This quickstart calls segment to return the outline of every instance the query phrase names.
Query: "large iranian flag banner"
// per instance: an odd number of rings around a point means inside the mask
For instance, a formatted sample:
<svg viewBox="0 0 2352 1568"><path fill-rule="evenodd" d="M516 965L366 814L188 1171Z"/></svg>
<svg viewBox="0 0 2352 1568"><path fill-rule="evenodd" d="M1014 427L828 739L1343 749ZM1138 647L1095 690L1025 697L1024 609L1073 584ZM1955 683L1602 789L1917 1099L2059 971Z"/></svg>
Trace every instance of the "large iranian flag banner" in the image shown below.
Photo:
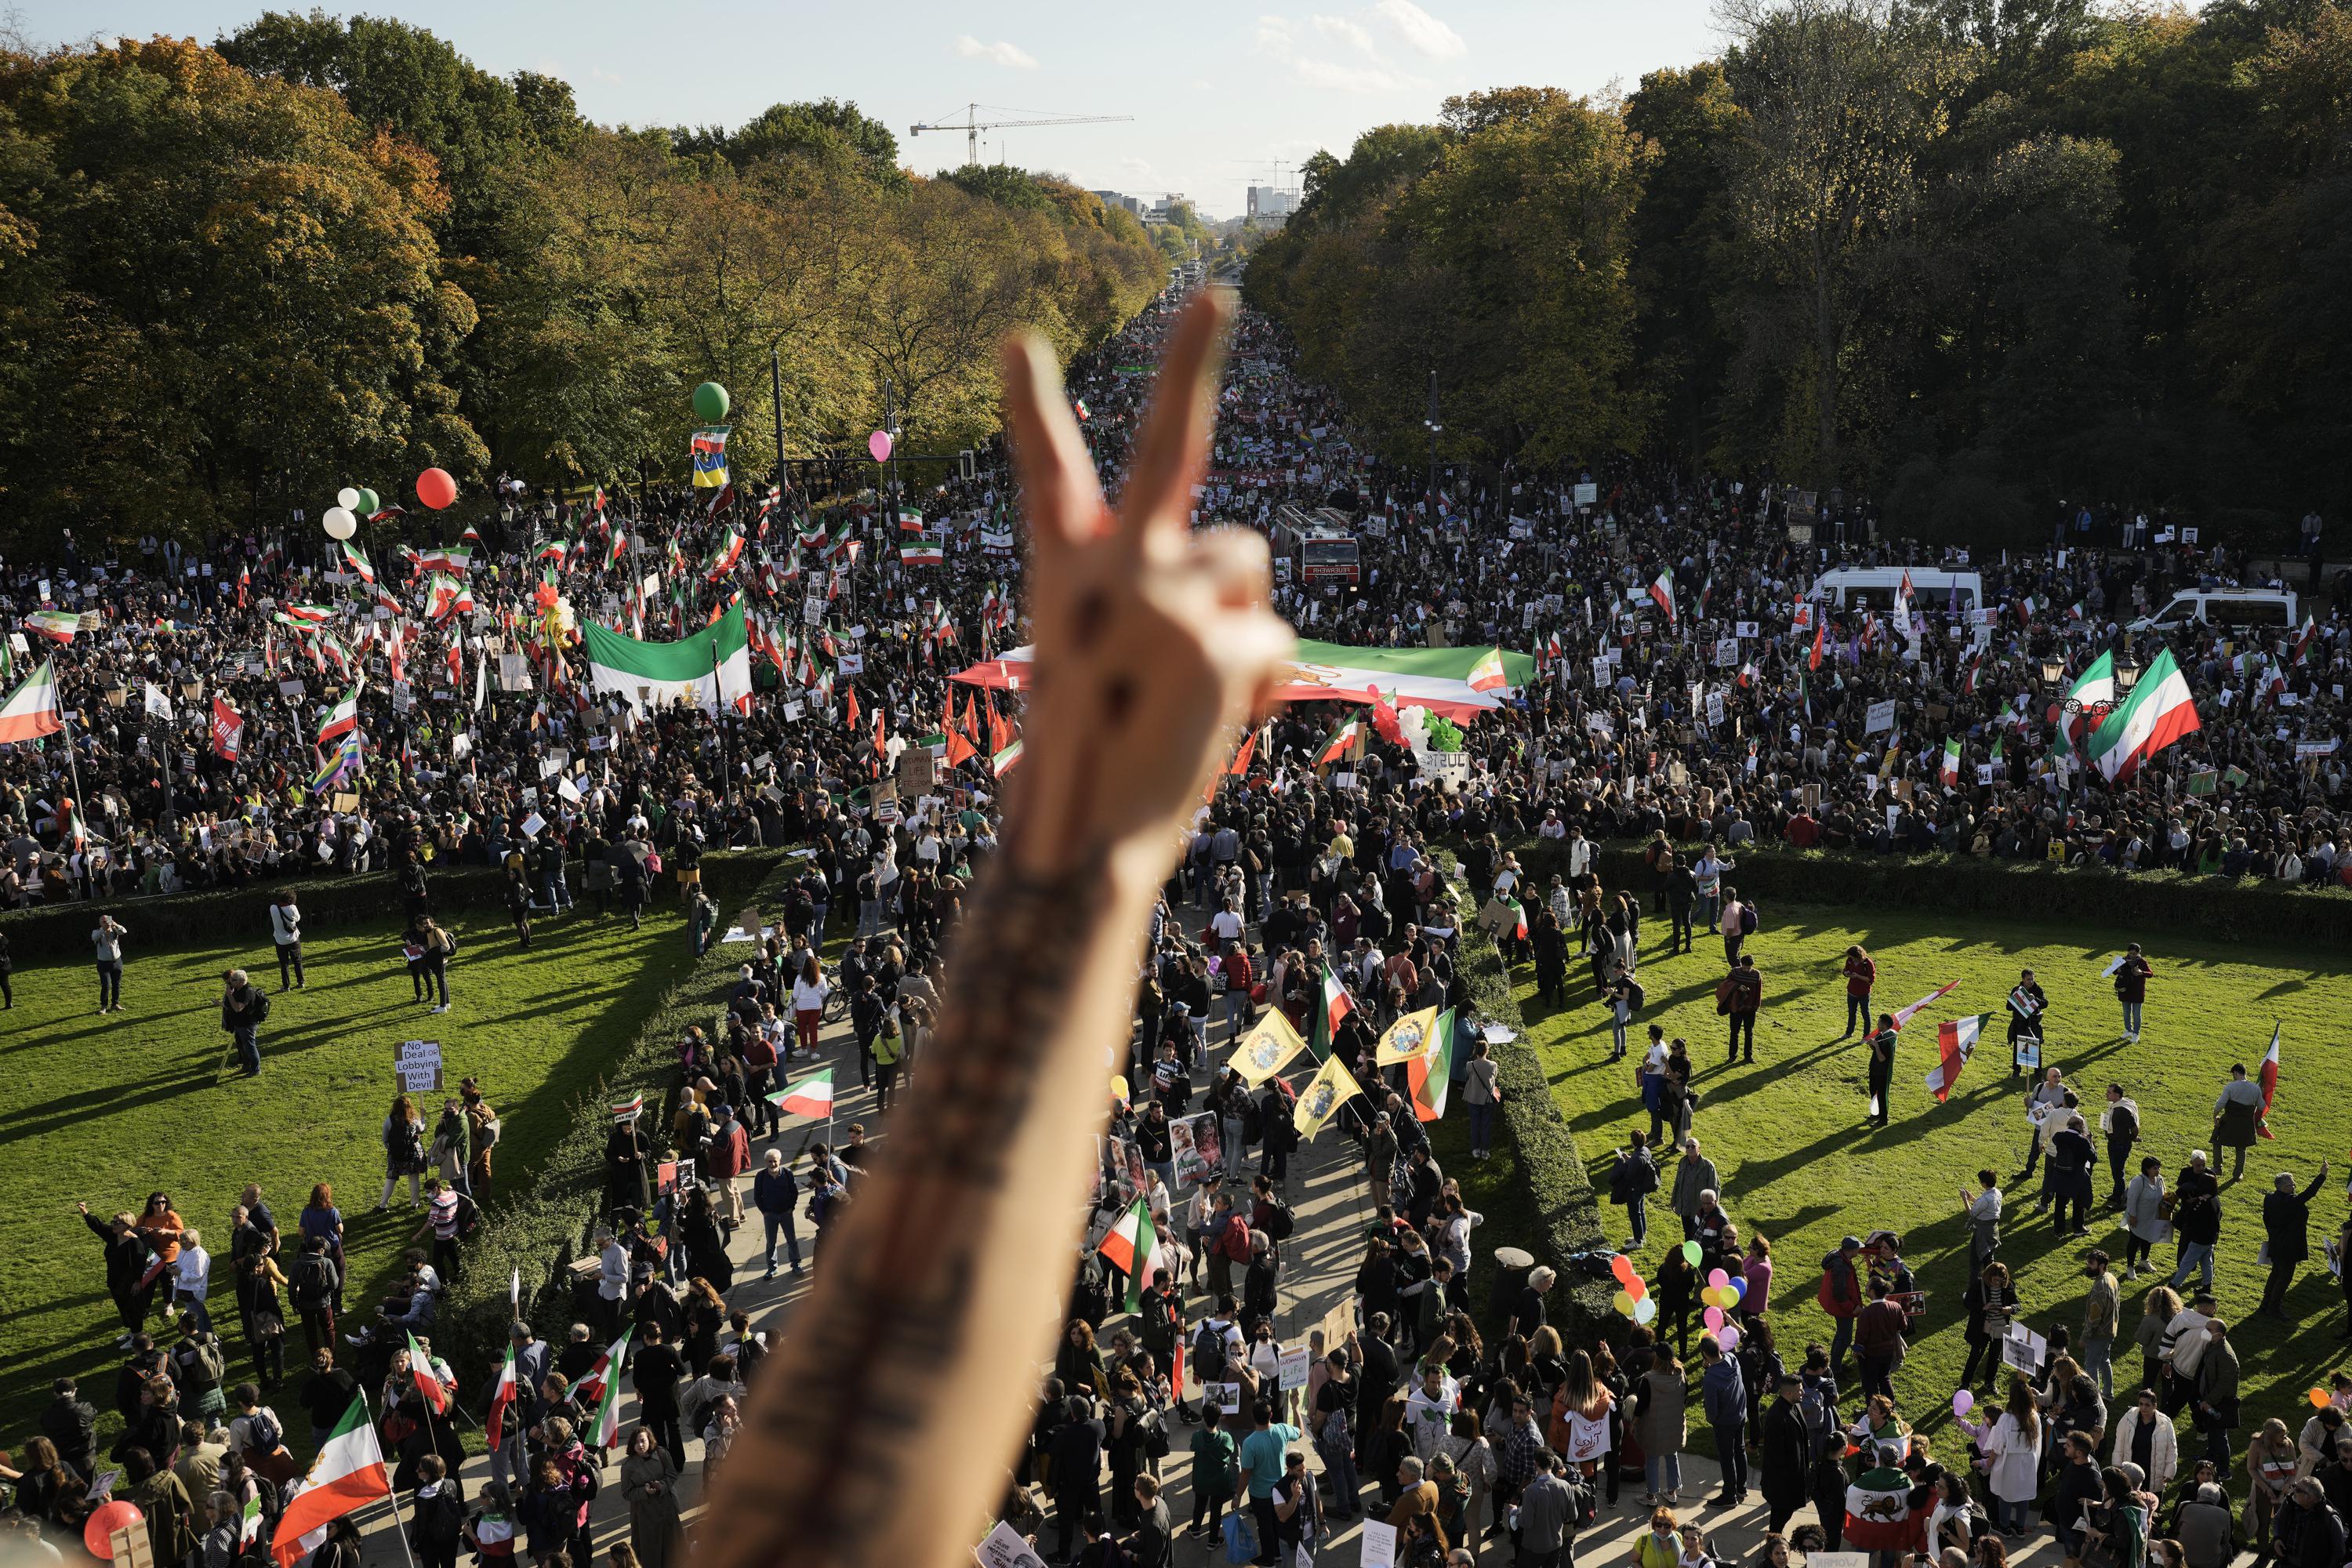
<svg viewBox="0 0 2352 1568"><path fill-rule="evenodd" d="M2168 648L2160 651L2137 680L2129 697L2113 710L2085 742L2084 750L2104 777L2112 783L2127 782L2143 763L2200 727L2189 684Z"/></svg>
<svg viewBox="0 0 2352 1568"><path fill-rule="evenodd" d="M1377 693L1398 709L1422 706L1457 722L1503 707L1512 690L1536 678L1533 656L1487 646L1440 648L1374 648L1302 640L1274 697L1284 702L1334 700L1370 703ZM1024 646L956 674L959 682L998 689L1029 687L1033 649Z"/></svg>
<svg viewBox="0 0 2352 1568"><path fill-rule="evenodd" d="M597 693L619 695L637 711L689 703L712 712L730 705L748 710L752 688L744 607L738 604L705 630L667 644L646 642L619 635L589 621L580 628Z"/></svg>

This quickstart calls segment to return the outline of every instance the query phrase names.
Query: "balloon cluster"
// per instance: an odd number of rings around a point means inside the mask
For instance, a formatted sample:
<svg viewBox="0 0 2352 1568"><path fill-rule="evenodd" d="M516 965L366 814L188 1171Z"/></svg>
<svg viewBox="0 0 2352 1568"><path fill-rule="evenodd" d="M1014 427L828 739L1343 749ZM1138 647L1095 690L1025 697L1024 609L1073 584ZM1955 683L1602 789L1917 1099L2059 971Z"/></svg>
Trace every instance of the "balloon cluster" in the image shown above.
<svg viewBox="0 0 2352 1568"><path fill-rule="evenodd" d="M1728 1321L1726 1314L1740 1306L1748 1289L1744 1277L1734 1276L1718 1267L1708 1273L1706 1285L1698 1292L1706 1310L1702 1318L1707 1331L1714 1333L1722 1348L1727 1352L1737 1347L1741 1334L1737 1325ZM1695 1265L1697 1261L1698 1246L1696 1241L1685 1243L1685 1256Z"/></svg>
<svg viewBox="0 0 2352 1568"><path fill-rule="evenodd" d="M1650 1299L1646 1286L1630 1258L1619 1253L1612 1260L1612 1272L1622 1288L1612 1296L1612 1306L1622 1315L1639 1324L1647 1324L1656 1318L1657 1309L1654 1300Z"/></svg>
<svg viewBox="0 0 2352 1568"><path fill-rule="evenodd" d="M360 521L373 517L384 509L379 494L369 488L346 486L337 491L336 505L323 511L321 521L324 531L333 540L346 542L355 536ZM421 502L433 510L444 510L455 502L457 491L454 478L439 468L426 468L416 480L416 493Z"/></svg>

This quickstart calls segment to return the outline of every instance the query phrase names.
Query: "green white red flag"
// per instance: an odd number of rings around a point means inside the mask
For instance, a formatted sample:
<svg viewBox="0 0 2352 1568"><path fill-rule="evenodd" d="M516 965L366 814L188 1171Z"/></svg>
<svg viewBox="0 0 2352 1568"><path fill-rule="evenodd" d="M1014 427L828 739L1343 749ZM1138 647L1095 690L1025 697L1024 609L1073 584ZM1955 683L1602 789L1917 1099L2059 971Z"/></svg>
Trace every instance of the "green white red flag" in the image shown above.
<svg viewBox="0 0 2352 1568"><path fill-rule="evenodd" d="M510 1342L493 1392L485 1424L488 1445L494 1452L501 1446L506 1415L514 1403L517 1391L517 1372L515 1350Z"/></svg>
<svg viewBox="0 0 2352 1568"><path fill-rule="evenodd" d="M1158 1268L1166 1267L1167 1249L1152 1221L1147 1199L1138 1197L1129 1211L1104 1237L1097 1251L1128 1276L1127 1310L1139 1310L1141 1289Z"/></svg>
<svg viewBox="0 0 2352 1568"><path fill-rule="evenodd" d="M765 1097L785 1112L828 1120L833 1116L835 1099L834 1068L828 1068L784 1085Z"/></svg>
<svg viewBox="0 0 2352 1568"><path fill-rule="evenodd" d="M412 1332L406 1336L412 1373L418 1392L436 1414L446 1414L449 1402L449 1391L438 1376L428 1353L417 1342Z"/></svg>
<svg viewBox="0 0 2352 1568"><path fill-rule="evenodd" d="M1328 1058L1339 1023L1356 1007L1352 998L1327 961L1323 966L1319 997L1313 1015L1309 1043L1312 1053L1318 1061Z"/></svg>
<svg viewBox="0 0 2352 1568"><path fill-rule="evenodd" d="M1939 1103L1948 1101L1950 1090L1972 1055L1977 1043L1993 1016L1987 1014L1946 1021L1937 1028L1938 1061L1924 1080Z"/></svg>
<svg viewBox="0 0 2352 1568"><path fill-rule="evenodd" d="M2085 742L2084 753L2109 783L2126 783L2145 761L2200 728L2190 689L2169 648L2160 650L2128 695Z"/></svg>
<svg viewBox="0 0 2352 1568"><path fill-rule="evenodd" d="M1428 1048L1407 1060L1405 1065L1412 1103L1417 1121L1433 1121L1442 1119L1448 1100L1451 1069L1455 1053L1455 1014L1450 1007L1438 1016Z"/></svg>
<svg viewBox="0 0 2352 1568"><path fill-rule="evenodd" d="M354 1399L313 1461L299 1488L286 1501L273 1541L272 1556L281 1568L287 1568L321 1543L327 1525L390 1495L390 1477L362 1397Z"/></svg>
<svg viewBox="0 0 2352 1568"><path fill-rule="evenodd" d="M52 662L45 660L0 705L0 743L22 742L62 731L63 721Z"/></svg>
<svg viewBox="0 0 2352 1568"><path fill-rule="evenodd" d="M1906 1026L1912 1016L1929 1005L1948 994L1958 986L1958 980L1947 984L1926 996L1898 1010L1892 1015L1894 1026L1898 1031Z"/></svg>

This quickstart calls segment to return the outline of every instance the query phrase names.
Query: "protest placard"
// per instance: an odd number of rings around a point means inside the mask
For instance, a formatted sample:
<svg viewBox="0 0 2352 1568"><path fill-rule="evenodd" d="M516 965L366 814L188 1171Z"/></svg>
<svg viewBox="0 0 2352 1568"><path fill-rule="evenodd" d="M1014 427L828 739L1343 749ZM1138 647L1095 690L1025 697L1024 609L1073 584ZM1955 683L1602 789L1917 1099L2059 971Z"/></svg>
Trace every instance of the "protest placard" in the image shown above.
<svg viewBox="0 0 2352 1568"><path fill-rule="evenodd" d="M411 1094L436 1093L444 1089L442 1047L439 1041L406 1040L394 1047L395 1078L401 1092Z"/></svg>

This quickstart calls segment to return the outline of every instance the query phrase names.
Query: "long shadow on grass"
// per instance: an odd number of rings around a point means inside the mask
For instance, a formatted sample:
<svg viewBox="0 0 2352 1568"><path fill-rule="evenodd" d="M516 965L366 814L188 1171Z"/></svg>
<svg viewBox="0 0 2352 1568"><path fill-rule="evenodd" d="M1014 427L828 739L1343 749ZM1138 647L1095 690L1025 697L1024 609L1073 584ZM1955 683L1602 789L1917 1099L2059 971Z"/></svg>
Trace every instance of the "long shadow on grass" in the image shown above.
<svg viewBox="0 0 2352 1568"><path fill-rule="evenodd" d="M148 1104L170 1099L212 1085L217 1079L208 1068L199 1066L172 1078L155 1079L127 1091L120 1086L107 1086L77 1094L53 1099L0 1121L0 1135L11 1140L29 1139L84 1121L89 1112L104 1108L110 1110L128 1104Z"/></svg>

